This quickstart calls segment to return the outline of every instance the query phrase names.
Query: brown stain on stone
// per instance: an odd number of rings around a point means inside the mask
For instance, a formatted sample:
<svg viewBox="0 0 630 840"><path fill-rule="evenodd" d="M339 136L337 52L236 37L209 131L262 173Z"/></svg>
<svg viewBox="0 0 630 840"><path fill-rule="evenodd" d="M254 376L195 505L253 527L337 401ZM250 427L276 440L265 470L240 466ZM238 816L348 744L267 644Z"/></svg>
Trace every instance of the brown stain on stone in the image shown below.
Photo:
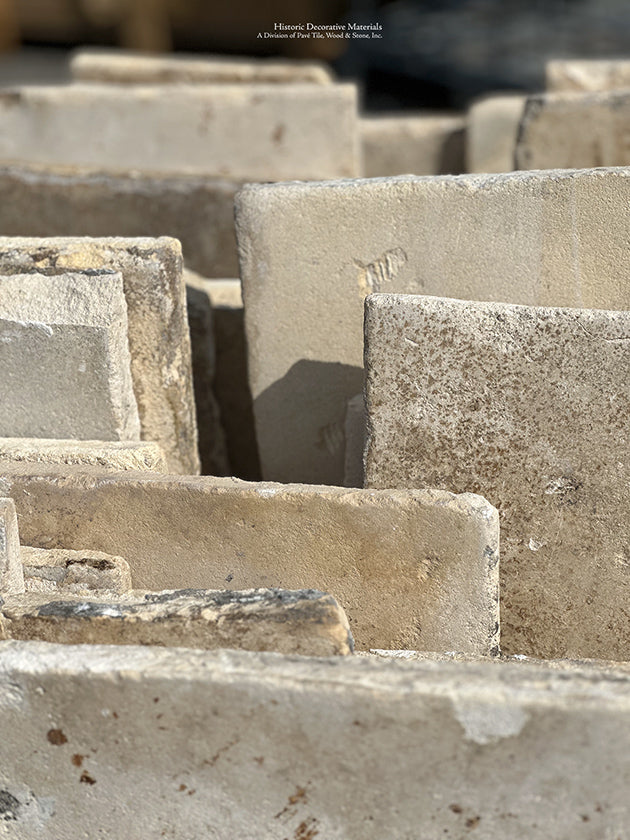
<svg viewBox="0 0 630 840"><path fill-rule="evenodd" d="M84 756L80 754L74 754L71 758L71 762L74 766L79 767L81 767L83 762Z"/></svg>
<svg viewBox="0 0 630 840"><path fill-rule="evenodd" d="M65 744L68 740L67 738L61 729L50 729L47 733L47 739L52 745L59 746Z"/></svg>

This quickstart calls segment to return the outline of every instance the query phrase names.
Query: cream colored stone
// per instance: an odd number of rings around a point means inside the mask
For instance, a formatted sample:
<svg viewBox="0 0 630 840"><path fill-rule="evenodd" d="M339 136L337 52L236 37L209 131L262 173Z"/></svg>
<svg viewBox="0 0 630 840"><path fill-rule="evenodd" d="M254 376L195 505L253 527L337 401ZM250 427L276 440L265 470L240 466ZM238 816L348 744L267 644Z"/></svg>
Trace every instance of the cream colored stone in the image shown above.
<svg viewBox="0 0 630 840"><path fill-rule="evenodd" d="M374 295L366 303L366 347L368 435L365 483L371 487L438 487L452 491L481 493L498 508L501 522L501 599L503 651L545 658L577 658L628 659L630 628L626 620L630 531L625 513L630 503L627 421L630 389L630 312L544 308L458 301L433 297Z"/></svg>
<svg viewBox="0 0 630 840"><path fill-rule="evenodd" d="M13 499L0 497L0 600L5 596L24 592L24 579L20 555L18 524ZM0 622L0 638L2 638L2 622Z"/></svg>
<svg viewBox="0 0 630 840"><path fill-rule="evenodd" d="M99 467L112 472L127 470L145 470L157 472L167 472L164 454L158 444L144 441L85 441L35 438L0 438L0 471L6 463L21 462L44 464L88 465L92 467Z"/></svg>
<svg viewBox="0 0 630 840"><path fill-rule="evenodd" d="M353 84L231 85L182 85L165 92L161 86L136 86L77 84L66 86L21 87L0 92L0 161L95 167L116 170L136 169L147 172L203 174L237 180L278 180L353 177L359 174L356 88Z"/></svg>
<svg viewBox="0 0 630 840"><path fill-rule="evenodd" d="M415 293L475 300L494 300L524 304L630 310L630 253L626 220L630 197L629 169L576 172L543 172L428 178L406 177L333 183L247 186L237 200L237 221L245 304L249 371L263 477L274 480L342 484L344 461L343 428L347 400L363 388L363 300L371 291Z"/></svg>
<svg viewBox="0 0 630 840"><path fill-rule="evenodd" d="M442 837L505 840L624 838L630 814L626 773L630 743L630 676L622 669L602 670L580 665L568 673L526 664L455 662L390 662L351 657L318 660L267 653L176 650L142 647L70 646L8 641L0 644L3 829L22 840L48 837L81 840L95 833L136 840L164 836L174 840L209 837L276 840L401 840Z"/></svg>
<svg viewBox="0 0 630 840"><path fill-rule="evenodd" d="M150 55L125 51L94 49L80 49L75 52L70 61L71 76L75 81L130 84L199 83L283 83L297 83L330 84L333 80L331 72L325 64L313 61L243 58L237 58L215 55Z"/></svg>
<svg viewBox="0 0 630 840"><path fill-rule="evenodd" d="M112 272L90 272L90 274L72 273L50 276L35 273L0 277L0 415L0 432L3 436L116 440L138 440L140 432L138 410L131 379L127 324L127 313L122 276Z"/></svg>
<svg viewBox="0 0 630 840"><path fill-rule="evenodd" d="M630 124L630 89L603 93L573 93L539 94L528 98L520 125L515 157L516 169L580 168L612 166L627 166L630 162L630 149L627 142L627 135Z"/></svg>
<svg viewBox="0 0 630 840"><path fill-rule="evenodd" d="M149 589L196 588L317 588L332 594L346 611L358 648L395 647L489 653L499 644L498 565L498 520L496 511L480 497L432 491L369 491L324 487L248 483L226 478L178 477L127 473L114 476L74 469L18 465L1 471L0 491L16 500L23 542L42 547L88 548L123 555L130 565L134 587Z"/></svg>
<svg viewBox="0 0 630 840"><path fill-rule="evenodd" d="M8 638L70 644L158 645L164 647L213 649L226 648L317 656L347 655L353 652L353 642L345 613L331 596L315 590L290 591L275 589L255 589L237 592L232 590L188 590L157 592L135 591L118 597L93 595L89 598L59 592L59 600L51 601L50 596L27 594L8 598L0 609L5 620L5 631Z"/></svg>
<svg viewBox="0 0 630 840"><path fill-rule="evenodd" d="M525 106L526 96L493 94L473 103L468 112L466 132L466 171L473 173L490 173L509 172L515 169L515 150L518 130Z"/></svg>
<svg viewBox="0 0 630 840"><path fill-rule="evenodd" d="M607 91L624 88L630 88L630 61L623 59L594 60L590 59L558 59L547 62L546 68L546 89L550 92L594 92Z"/></svg>
<svg viewBox="0 0 630 840"><path fill-rule="evenodd" d="M149 239L107 238L52 238L0 237L0 275L26 273L34 271L56 274L105 268L122 273L128 316L128 331L133 387L139 413L142 439L159 443L165 454L169 471L175 473L196 473L199 467L190 357L190 343L186 314L185 289L182 277L181 244L170 238Z"/></svg>
<svg viewBox="0 0 630 840"><path fill-rule="evenodd" d="M20 555L24 573L26 593L58 593L64 597L69 594L85 595L98 591L121 594L131 590L131 574L129 565L124 558L96 551L76 551L64 549L45 549L21 546Z"/></svg>
<svg viewBox="0 0 630 840"><path fill-rule="evenodd" d="M360 118L359 125L363 157L363 176L368 177L379 177L412 173L417 175L458 174L464 170L464 154L466 121L463 115L414 114L408 115L392 115Z"/></svg>

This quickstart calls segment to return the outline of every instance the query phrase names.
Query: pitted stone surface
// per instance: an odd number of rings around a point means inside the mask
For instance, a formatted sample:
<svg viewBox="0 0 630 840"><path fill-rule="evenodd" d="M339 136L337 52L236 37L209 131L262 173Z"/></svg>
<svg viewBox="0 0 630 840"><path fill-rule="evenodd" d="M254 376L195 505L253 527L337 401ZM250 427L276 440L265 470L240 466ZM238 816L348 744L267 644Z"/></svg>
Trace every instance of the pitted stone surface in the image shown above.
<svg viewBox="0 0 630 840"><path fill-rule="evenodd" d="M226 478L178 477L128 473L112 476L81 469L20 465L0 471L0 491L15 499L20 518L22 541L40 547L90 548L124 556L131 566L134 587L156 590L189 587L213 589L275 587L286 589L318 588L332 594L347 613L357 648L393 647L490 653L499 645L498 564L498 515L484 499L470 494L458 496L440 491L369 491L327 487L244 482Z"/></svg>
<svg viewBox="0 0 630 840"><path fill-rule="evenodd" d="M159 443L165 454L169 470L174 473L194 473L199 471L194 403L190 357L190 342L186 317L185 289L182 277L181 245L168 237L131 239L125 238L54 238L0 237L0 275L39 272L56 275L71 271L89 271L99 267L117 271L122 275L128 316L128 334L133 388L138 407L142 439ZM98 271L93 279L98 281Z"/></svg>
<svg viewBox="0 0 630 840"><path fill-rule="evenodd" d="M140 433L138 411L131 378L126 306L122 276L118 273L96 272L72 273L50 276L35 274L0 276L0 430L2 436L114 440L138 440Z"/></svg>
<svg viewBox="0 0 630 840"><path fill-rule="evenodd" d="M100 468L113 472L128 470L145 470L159 472L167 472L164 454L158 444L144 441L86 441L33 438L0 438L0 470L8 463L54 464L83 465Z"/></svg>
<svg viewBox="0 0 630 840"><path fill-rule="evenodd" d="M24 592L24 578L20 554L18 524L14 502L9 498L0 497L0 600L7 595L12 595ZM2 624L0 620L0 637L2 630Z"/></svg>
<svg viewBox="0 0 630 840"><path fill-rule="evenodd" d="M124 558L96 551L77 551L62 549L45 549L22 546L19 551L24 573L26 593L58 593L64 596L70 594L85 594L101 591L120 594L131 590L131 574L129 565Z"/></svg>
<svg viewBox="0 0 630 840"><path fill-rule="evenodd" d="M627 659L630 631L626 617L630 594L627 570L630 534L626 513L630 500L628 429L630 385L630 313L476 303L420 296L374 295L366 304L366 342L368 441L366 452L366 487L438 487L456 492L481 493L499 509L501 528L502 650L546 658L580 658Z"/></svg>

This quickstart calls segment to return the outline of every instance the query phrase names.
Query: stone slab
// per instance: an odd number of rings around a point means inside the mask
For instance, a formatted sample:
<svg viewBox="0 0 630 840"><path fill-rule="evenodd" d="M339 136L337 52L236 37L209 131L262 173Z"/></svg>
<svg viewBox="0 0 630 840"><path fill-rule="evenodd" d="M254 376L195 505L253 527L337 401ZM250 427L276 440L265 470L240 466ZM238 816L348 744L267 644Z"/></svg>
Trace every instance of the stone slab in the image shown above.
<svg viewBox="0 0 630 840"><path fill-rule="evenodd" d="M64 549L45 549L21 546L20 554L25 580L25 590L29 593L57 593L64 596L71 594L83 595L97 591L118 594L128 592L131 588L131 574L129 565L124 558L96 551L76 551Z"/></svg>
<svg viewBox="0 0 630 840"><path fill-rule="evenodd" d="M4 824L10 836L33 840L46 836L82 840L97 827L103 835L141 840L162 835L177 840L201 837L340 840L403 840L435 837L540 840L544 838L626 838L630 814L627 785L630 721L630 676L621 669L595 670L584 665L569 673L527 664L446 662L398 662L349 657L318 660L239 651L194 651L140 647L70 646L8 641L0 644L1 691L0 724L4 737L2 775Z"/></svg>
<svg viewBox="0 0 630 840"><path fill-rule="evenodd" d="M0 275L32 272L53 273L91 270L102 267L122 273L128 316L128 332L133 388L138 406L142 439L158 443L164 451L169 471L173 473L197 473L199 466L190 356L190 343L186 313L185 290L182 275L181 245L171 238L56 238L0 237Z"/></svg>
<svg viewBox="0 0 630 840"><path fill-rule="evenodd" d="M172 96L165 96L161 86L76 85L5 89L0 96L0 160L5 163L18 161L54 165L102 167L108 169L135 169L150 172L192 173L251 181L352 177L359 174L359 154L356 118L357 92L353 84L323 85L304 84L286 85L178 85Z"/></svg>
<svg viewBox="0 0 630 840"><path fill-rule="evenodd" d="M515 169L515 150L518 130L525 106L526 97L521 95L501 95L495 94L484 98L472 104L468 111L466 134L466 171L470 173L490 173L509 172Z"/></svg>
<svg viewBox="0 0 630 840"><path fill-rule="evenodd" d="M366 417L363 392L351 398L347 404L344 428L345 441L344 486L349 487L363 487L364 470L363 465L363 460L366 432Z"/></svg>
<svg viewBox="0 0 630 840"><path fill-rule="evenodd" d="M369 178L412 173L418 175L459 174L464 170L464 157L466 122L464 115L449 115L414 114L380 116L360 119L359 126L363 157L363 175Z"/></svg>
<svg viewBox="0 0 630 840"><path fill-rule="evenodd" d="M130 84L201 83L254 83L293 84L297 83L330 84L333 80L332 73L324 63L313 61L243 58L237 58L215 55L150 55L117 50L79 49L72 56L69 64L71 76L75 81Z"/></svg>
<svg viewBox="0 0 630 840"><path fill-rule="evenodd" d="M313 590L292 591L275 589L229 590L216 591L187 589L158 592L135 591L118 597L75 596L59 593L60 600L51 601L50 596L26 594L8 598L0 608L4 619L7 638L69 644L158 645L164 647L195 648L210 650L220 648L265 651L312 656L349 655L353 650L353 642L346 615L332 596Z"/></svg>
<svg viewBox="0 0 630 840"><path fill-rule="evenodd" d="M466 299L506 301L522 304L617 309L630 309L628 206L630 202L630 171L618 169L581 172L548 172L362 180L336 183L248 186L237 200L237 221L245 304L249 372L263 477L274 480L342 484L344 464L343 427L347 400L363 388L363 300L369 292L417 293Z"/></svg>
<svg viewBox="0 0 630 840"><path fill-rule="evenodd" d="M0 492L15 499L23 542L40 547L90 548L124 556L131 566L134 587L146 589L201 588L315 588L331 593L345 610L358 648L408 648L489 653L499 644L498 565L498 519L496 511L480 497L431 491L369 491L338 488L243 482L228 478L168 477L150 474L91 475L86 469L20 466L1 470Z"/></svg>
<svg viewBox="0 0 630 840"><path fill-rule="evenodd" d="M137 440L141 431L131 377L126 305L121 273L93 272L88 275L75 273L47 276L35 273L0 277L0 432L2 436L114 440Z"/></svg>
<svg viewBox="0 0 630 840"><path fill-rule="evenodd" d="M369 487L410 487L433 486L457 492L480 492L498 508L501 522L501 573L502 649L507 652L547 658L577 658L628 659L630 632L626 616L630 595L627 572L630 533L625 512L630 502L627 421L630 386L630 313L465 302L424 296L375 295L366 302L366 348L368 433L365 482Z"/></svg>
<svg viewBox="0 0 630 840"><path fill-rule="evenodd" d="M547 62L546 67L546 88L548 92L591 92L608 91L617 89L630 88L630 61L622 59L599 60L591 59L558 59Z"/></svg>
<svg viewBox="0 0 630 840"><path fill-rule="evenodd" d="M24 592L24 578L20 554L18 525L15 507L13 499L0 497L0 600L3 596L18 594Z"/></svg>
<svg viewBox="0 0 630 840"><path fill-rule="evenodd" d="M23 236L160 237L166 234L180 240L187 266L208 277L238 276L238 264L234 227L234 196L241 183L202 176L175 174L150 174L138 172L105 172L83 167L67 167L15 164L0 166L0 191L5 199L0 205L0 234L7 236Z"/></svg>
<svg viewBox="0 0 630 840"><path fill-rule="evenodd" d="M528 98L521 121L515 155L516 169L580 168L614 166L627 166L630 162L630 150L627 143L627 135L630 124L630 89L603 93L571 93L539 94Z"/></svg>
<svg viewBox="0 0 630 840"><path fill-rule="evenodd" d="M144 441L85 441L35 438L0 438L0 471L6 463L17 462L44 464L88 465L113 472L128 470L144 470L158 472L167 472L164 454L158 444Z"/></svg>

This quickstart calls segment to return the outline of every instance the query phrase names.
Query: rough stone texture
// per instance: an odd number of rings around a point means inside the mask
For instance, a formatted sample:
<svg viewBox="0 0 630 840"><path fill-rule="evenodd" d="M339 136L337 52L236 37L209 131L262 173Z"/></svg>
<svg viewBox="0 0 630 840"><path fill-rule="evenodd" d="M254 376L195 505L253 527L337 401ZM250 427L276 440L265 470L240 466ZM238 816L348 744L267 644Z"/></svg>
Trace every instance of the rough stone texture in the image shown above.
<svg viewBox="0 0 630 840"><path fill-rule="evenodd" d="M205 280L200 287L208 296L212 304L216 347L216 360L213 390L220 407L221 421L225 433L229 462L233 474L242 479L257 480L261 477L252 401L247 372L247 353L240 279Z"/></svg>
<svg viewBox="0 0 630 840"><path fill-rule="evenodd" d="M311 61L240 58L206 55L150 55L110 50L82 49L75 52L70 61L70 72L75 81L130 84L201 83L296 83L329 84L334 80L330 70L322 63Z"/></svg>
<svg viewBox="0 0 630 840"><path fill-rule="evenodd" d="M363 299L369 291L414 293L535 305L630 309L628 209L630 202L630 171L616 170L452 176L246 187L237 199L237 220L245 303L249 372L263 476L274 480L342 484L344 468L343 426L347 400L363 388Z"/></svg>
<svg viewBox="0 0 630 840"><path fill-rule="evenodd" d="M365 177L379 177L412 173L417 175L456 174L464 172L465 119L463 115L415 114L411 115L383 116L359 119L359 127L363 157L363 173Z"/></svg>
<svg viewBox="0 0 630 840"><path fill-rule="evenodd" d="M626 515L630 499L627 429L630 388L630 313L474 303L418 296L377 295L366 302L368 444L366 448L366 487L437 487L457 492L480 492L499 509L501 525L502 646L505 651L543 657L627 659L630 631L627 619L630 532Z"/></svg>
<svg viewBox="0 0 630 840"><path fill-rule="evenodd" d="M516 169L582 168L600 166L625 166L630 164L630 147L627 142L628 129L630 125L630 90L603 93L573 93L541 94L528 97L520 126L515 156Z"/></svg>
<svg viewBox="0 0 630 840"><path fill-rule="evenodd" d="M131 379L126 306L121 273L92 272L88 274L73 273L51 276L36 274L0 276L0 432L2 436L113 440L138 440L140 433L138 410Z"/></svg>
<svg viewBox="0 0 630 840"><path fill-rule="evenodd" d="M630 723L630 675L622 669L601 670L579 665L569 673L542 666L464 662L399 662L350 657L317 660L243 651L195 651L137 647L69 646L9 641L0 644L2 763L4 827L10 837L33 840L46 836L82 840L98 827L102 835L136 840L164 836L177 840L205 837L278 840L402 840L437 837L529 840L626 838L630 814L627 782Z"/></svg>
<svg viewBox="0 0 630 840"><path fill-rule="evenodd" d="M76 551L64 549L45 549L22 546L20 552L24 575L26 593L60 593L65 597L68 593L85 594L96 591L121 594L131 590L131 574L129 565L124 558L95 551Z"/></svg>
<svg viewBox="0 0 630 840"><path fill-rule="evenodd" d="M225 476L231 474L220 410L214 391L216 368L215 326L212 303L206 288L208 282L194 272L184 269L184 278L186 286L188 321L190 333L194 392L197 419L199 452L202 474Z"/></svg>
<svg viewBox="0 0 630 840"><path fill-rule="evenodd" d="M5 89L0 96L0 160L58 165L103 167L109 169L137 169L150 172L194 173L240 180L279 180L352 177L359 174L356 89L352 84L322 85L179 85L166 97L161 86L77 85Z"/></svg>
<svg viewBox="0 0 630 840"><path fill-rule="evenodd" d="M130 470L144 470L156 472L167 472L164 454L158 444L144 441L85 441L33 438L0 438L0 471L6 463L23 462L46 464L87 465L93 467L100 467L111 472Z"/></svg>
<svg viewBox="0 0 630 840"><path fill-rule="evenodd" d="M9 236L78 236L159 237L166 234L180 240L187 266L209 277L237 276L238 266L234 226L234 196L241 183L195 175L153 175L139 172L109 173L74 167L53 167L14 164L0 167L0 191L4 199L0 204L0 233Z"/></svg>
<svg viewBox="0 0 630 840"><path fill-rule="evenodd" d="M190 355L190 343L186 313L185 288L182 277L181 245L171 238L105 239L0 237L0 275L31 272L56 273L91 270L102 266L122 273L128 316L128 332L133 388L138 406L142 439L159 443L165 454L168 468L173 473L195 474L199 469Z"/></svg>
<svg viewBox="0 0 630 840"><path fill-rule="evenodd" d="M171 477L145 474L91 475L86 471L48 467L36 471L26 465L3 470L0 491L16 500L23 542L42 547L88 548L122 554L130 563L134 586L145 589L277 587L287 589L317 588L332 594L345 610L358 648L405 648L489 653L498 646L498 517L494 508L475 495L456 496L440 491L369 491L294 485L253 484L225 478Z"/></svg>
<svg viewBox="0 0 630 840"><path fill-rule="evenodd" d="M24 592L24 578L20 554L18 525L15 507L13 500L9 498L0 498L0 599L5 596Z"/></svg>
<svg viewBox="0 0 630 840"><path fill-rule="evenodd" d="M527 97L519 95L491 95L476 102L468 110L466 137L466 171L473 173L490 173L509 172L514 169L515 148L518 130Z"/></svg>
<svg viewBox="0 0 630 840"><path fill-rule="evenodd" d="M290 591L275 589L255 589L238 592L229 591L187 590L156 592L137 591L115 598L100 599L61 595L62 599L53 601L41 595L13 596L0 608L5 620L5 632L9 638L71 644L157 645L171 647L211 649L224 648L317 656L347 655L353 652L353 642L345 613L331 596L315 590Z"/></svg>
<svg viewBox="0 0 630 840"><path fill-rule="evenodd" d="M589 92L608 91L617 89L630 88L630 61L621 59L597 60L569 59L559 60L549 61L546 66L546 89L550 92Z"/></svg>
<svg viewBox="0 0 630 840"><path fill-rule="evenodd" d="M366 417L363 392L348 400L344 427L345 439L344 486L349 487L363 487L363 457L365 442L365 431Z"/></svg>

